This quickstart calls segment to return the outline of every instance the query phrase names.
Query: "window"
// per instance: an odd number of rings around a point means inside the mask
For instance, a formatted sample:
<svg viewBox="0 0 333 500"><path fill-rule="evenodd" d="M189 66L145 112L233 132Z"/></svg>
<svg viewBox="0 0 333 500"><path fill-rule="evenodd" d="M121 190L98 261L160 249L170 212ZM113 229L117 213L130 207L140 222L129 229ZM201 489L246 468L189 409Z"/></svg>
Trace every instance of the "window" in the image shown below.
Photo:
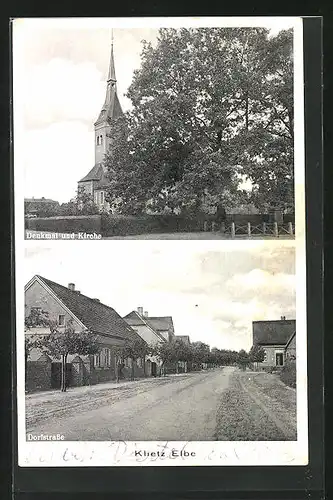
<svg viewBox="0 0 333 500"><path fill-rule="evenodd" d="M97 136L96 140L96 144L99 145L99 136Z"/></svg>
<svg viewBox="0 0 333 500"><path fill-rule="evenodd" d="M267 351L268 350L264 349L264 360L262 361L267 362Z"/></svg>
<svg viewBox="0 0 333 500"><path fill-rule="evenodd" d="M104 202L104 193L102 190L100 193L100 204L102 204L103 206Z"/></svg>
<svg viewBox="0 0 333 500"><path fill-rule="evenodd" d="M100 367L101 362L100 355L101 354L95 354L94 357L94 367Z"/></svg>
<svg viewBox="0 0 333 500"><path fill-rule="evenodd" d="M111 352L109 348L106 348L106 366L110 367L111 365Z"/></svg>
<svg viewBox="0 0 333 500"><path fill-rule="evenodd" d="M60 326L64 326L65 324L65 315L61 314L59 314L58 319L58 325Z"/></svg>
<svg viewBox="0 0 333 500"><path fill-rule="evenodd" d="M103 136L100 136L100 143L102 146L103 142Z"/></svg>

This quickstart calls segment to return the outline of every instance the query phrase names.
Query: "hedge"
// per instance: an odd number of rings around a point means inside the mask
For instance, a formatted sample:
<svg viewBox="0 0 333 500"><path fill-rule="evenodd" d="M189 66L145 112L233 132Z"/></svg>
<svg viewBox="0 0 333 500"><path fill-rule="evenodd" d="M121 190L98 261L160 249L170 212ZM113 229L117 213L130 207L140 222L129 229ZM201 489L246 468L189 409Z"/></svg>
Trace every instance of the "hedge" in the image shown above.
<svg viewBox="0 0 333 500"><path fill-rule="evenodd" d="M205 218L201 217L195 218L173 215L143 215L135 216L113 215L102 215L102 233L103 237L122 236L130 235L167 233L184 232L198 232L204 230L204 222Z"/></svg>
<svg viewBox="0 0 333 500"><path fill-rule="evenodd" d="M280 376L281 380L287 385L291 387L296 388L296 361L294 360L287 360L281 371Z"/></svg>
<svg viewBox="0 0 333 500"><path fill-rule="evenodd" d="M84 232L101 234L101 215L91 215L87 216L60 216L54 217L25 219L25 226L27 230L32 230L49 232L68 233Z"/></svg>

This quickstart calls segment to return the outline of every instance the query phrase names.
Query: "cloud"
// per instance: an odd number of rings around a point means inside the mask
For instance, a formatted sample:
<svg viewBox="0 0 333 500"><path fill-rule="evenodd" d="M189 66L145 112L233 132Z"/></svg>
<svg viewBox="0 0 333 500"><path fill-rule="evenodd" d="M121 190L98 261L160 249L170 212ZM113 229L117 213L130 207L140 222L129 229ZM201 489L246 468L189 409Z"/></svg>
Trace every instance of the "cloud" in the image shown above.
<svg viewBox="0 0 333 500"><path fill-rule="evenodd" d="M279 319L282 315L295 318L294 274L280 272L276 275L252 263L260 260L262 254L274 254L277 258L285 249L274 242L252 245L242 242L243 250L231 251L231 247L239 248L239 243L216 245L216 241L208 244L175 242L120 241L115 241L110 245L99 242L74 242L58 245L45 244L39 253L37 245L27 248L24 266L25 282L29 281L34 274L39 274L66 286L70 282L74 282L81 293L93 297L97 297L104 303L114 307L122 316L141 305L151 316L172 315L177 334L188 334L193 341L202 340L213 346L234 349L249 349L252 342L252 320ZM290 247L288 255L291 259L295 251ZM275 247L273 252L268 251L266 246ZM197 265L204 260L205 266Z"/></svg>

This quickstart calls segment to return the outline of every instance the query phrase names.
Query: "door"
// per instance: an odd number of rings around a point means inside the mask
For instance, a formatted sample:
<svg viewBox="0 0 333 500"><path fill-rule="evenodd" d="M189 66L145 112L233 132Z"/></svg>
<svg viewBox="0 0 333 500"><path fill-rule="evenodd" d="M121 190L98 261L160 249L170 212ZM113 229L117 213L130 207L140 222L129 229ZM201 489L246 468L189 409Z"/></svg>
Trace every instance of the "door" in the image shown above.
<svg viewBox="0 0 333 500"><path fill-rule="evenodd" d="M283 366L284 362L283 357L283 353L276 353L276 366Z"/></svg>

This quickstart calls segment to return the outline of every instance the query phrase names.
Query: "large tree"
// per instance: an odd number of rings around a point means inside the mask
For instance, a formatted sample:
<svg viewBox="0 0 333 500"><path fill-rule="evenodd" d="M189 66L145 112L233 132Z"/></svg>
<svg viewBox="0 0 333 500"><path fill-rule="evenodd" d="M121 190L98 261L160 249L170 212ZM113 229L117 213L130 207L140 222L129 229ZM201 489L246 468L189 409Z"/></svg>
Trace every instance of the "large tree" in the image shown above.
<svg viewBox="0 0 333 500"><path fill-rule="evenodd" d="M113 124L110 148L105 160L110 182L108 199L124 213L137 213L145 209L198 212L221 203L227 208L235 207L241 196L240 179L249 179L253 186L251 201L263 210L272 205L289 208L293 205L293 164L292 33L288 31L281 32L275 37L271 37L268 30L261 28L231 28L185 29L160 29L156 45L144 42L141 58L141 67L135 73L127 95L132 103L132 110Z"/></svg>

